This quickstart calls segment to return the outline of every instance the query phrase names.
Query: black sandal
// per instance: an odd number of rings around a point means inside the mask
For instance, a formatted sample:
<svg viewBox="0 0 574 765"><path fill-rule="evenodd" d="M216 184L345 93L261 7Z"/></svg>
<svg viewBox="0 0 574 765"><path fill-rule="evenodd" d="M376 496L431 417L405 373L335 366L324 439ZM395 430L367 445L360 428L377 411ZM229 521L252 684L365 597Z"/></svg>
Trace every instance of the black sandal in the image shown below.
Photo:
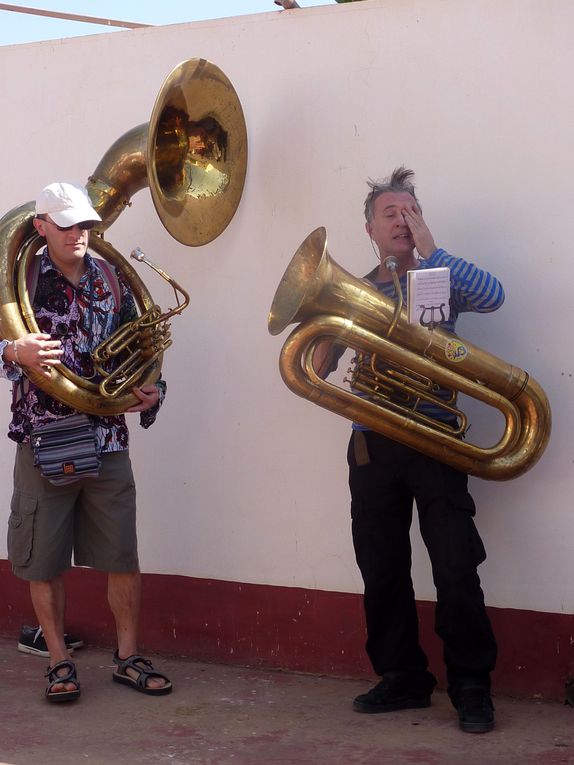
<svg viewBox="0 0 574 765"><path fill-rule="evenodd" d="M135 690L150 695L165 695L171 693L172 689L172 684L166 676L154 670L151 661L139 655L132 655L125 659L120 659L116 649L113 660L117 667L113 674L113 680L131 687ZM155 688L146 686L149 679L162 679L166 682L164 686ZM131 677L127 672L128 668L138 673L137 678Z"/></svg>
<svg viewBox="0 0 574 765"><path fill-rule="evenodd" d="M45 692L46 699L51 702L63 702L77 700L80 696L80 684L77 678L76 668L73 662L67 660L63 660L48 668L45 677L49 677L49 683ZM57 692L51 691L55 685L70 682L76 685L76 690L65 690ZM66 674L59 675L58 672L63 669L68 669Z"/></svg>

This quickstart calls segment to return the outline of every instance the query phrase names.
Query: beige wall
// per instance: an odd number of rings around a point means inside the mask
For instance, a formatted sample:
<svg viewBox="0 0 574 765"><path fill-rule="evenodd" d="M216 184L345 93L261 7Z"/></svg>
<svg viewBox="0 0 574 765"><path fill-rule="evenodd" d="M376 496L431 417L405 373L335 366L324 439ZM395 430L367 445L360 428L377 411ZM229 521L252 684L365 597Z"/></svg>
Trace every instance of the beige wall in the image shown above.
<svg viewBox="0 0 574 765"><path fill-rule="evenodd" d="M349 423L292 395L279 378L277 361L283 339L267 335L266 317L277 283L297 246L315 226L327 226L331 255L348 270L361 275L375 263L361 220L366 177L383 175L402 162L416 169L423 209L438 244L497 273L507 290L507 303L496 315L463 317L460 333L530 372L544 385L556 413L552 441L542 461L529 474L509 483L472 482L489 559L481 569L488 605L556 612L572 612L572 492L573 434L571 325L572 231L570 208L574 130L570 80L574 56L569 32L574 24L574 5L568 0L370 0L358 3L0 48L2 106L0 211L32 199L40 187L56 179L85 181L111 143L126 130L149 119L156 94L169 71L182 59L204 56L218 64L234 83L246 114L250 145L248 176L241 207L223 236L200 250L179 246L160 225L147 190L139 192L107 237L124 253L137 244L191 290L192 305L173 325L175 344L163 364L170 391L157 425L146 433L133 426L132 452L139 488L141 555L144 571L352 592L361 590L350 541L345 459ZM418 598L434 597L428 567L415 531L415 573ZM12 450L8 444L0 457L1 501L7 517L10 493ZM162 305L170 303L170 292L146 274L147 284ZM8 387L2 389L0 428L7 428ZM483 434L479 421L471 432Z"/></svg>

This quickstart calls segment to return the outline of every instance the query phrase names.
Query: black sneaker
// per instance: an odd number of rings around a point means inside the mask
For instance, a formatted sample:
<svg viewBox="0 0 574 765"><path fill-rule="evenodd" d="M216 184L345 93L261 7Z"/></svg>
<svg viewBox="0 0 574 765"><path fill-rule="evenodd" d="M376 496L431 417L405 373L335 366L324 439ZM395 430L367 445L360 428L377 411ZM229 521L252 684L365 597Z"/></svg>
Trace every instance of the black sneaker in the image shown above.
<svg viewBox="0 0 574 765"><path fill-rule="evenodd" d="M367 713L382 713L405 709L412 709L429 707L431 703L431 695L437 680L428 672L415 680L406 673L387 673L377 685L369 691L356 697L353 703L353 709L358 712Z"/></svg>
<svg viewBox="0 0 574 765"><path fill-rule="evenodd" d="M28 626L23 626L21 630L18 646L19 651L47 658L50 656L41 626L32 627ZM81 648L84 644L83 640L73 635L65 633L64 637L66 646L70 652L77 648Z"/></svg>
<svg viewBox="0 0 574 765"><path fill-rule="evenodd" d="M453 703L458 713L460 727L463 731L473 733L483 733L491 731L494 727L494 709L489 690L483 686L466 686L457 691L453 699Z"/></svg>

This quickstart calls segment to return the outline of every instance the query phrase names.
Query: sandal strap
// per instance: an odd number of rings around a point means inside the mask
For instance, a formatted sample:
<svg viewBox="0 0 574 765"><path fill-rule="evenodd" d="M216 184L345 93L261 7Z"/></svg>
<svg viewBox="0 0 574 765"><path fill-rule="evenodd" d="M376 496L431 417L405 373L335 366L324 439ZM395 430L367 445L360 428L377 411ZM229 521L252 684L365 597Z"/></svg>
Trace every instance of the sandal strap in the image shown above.
<svg viewBox="0 0 574 765"><path fill-rule="evenodd" d="M152 669L153 669L151 660L147 659L140 655L134 654L124 659L119 658L118 650L116 650L113 657L113 661L118 667L119 671L123 674L125 674L125 669L129 667L138 671L146 671L139 667L133 665L139 663L143 664Z"/></svg>
<svg viewBox="0 0 574 765"><path fill-rule="evenodd" d="M69 677L76 677L76 666L73 661L69 661L65 658L63 661L59 661L47 668L46 673L43 677L50 677L54 674L58 675L57 674L58 670L63 669L68 669L68 674L57 678L60 679L66 679Z"/></svg>
<svg viewBox="0 0 574 765"><path fill-rule="evenodd" d="M117 649L114 653L113 660L118 667L119 674L128 676L127 669L131 669L138 673L137 678L132 678L139 688L147 688L147 681L150 679L163 679L167 685L170 681L166 676L156 671L152 665L152 661L140 655L136 654L130 656L125 659L120 658Z"/></svg>
<svg viewBox="0 0 574 765"><path fill-rule="evenodd" d="M75 664L68 660L63 660L53 665L48 667L44 676L53 680L52 676L54 676L55 682L66 682L70 681L75 682L77 678ZM67 669L68 671L66 675L57 675L58 671L62 669Z"/></svg>

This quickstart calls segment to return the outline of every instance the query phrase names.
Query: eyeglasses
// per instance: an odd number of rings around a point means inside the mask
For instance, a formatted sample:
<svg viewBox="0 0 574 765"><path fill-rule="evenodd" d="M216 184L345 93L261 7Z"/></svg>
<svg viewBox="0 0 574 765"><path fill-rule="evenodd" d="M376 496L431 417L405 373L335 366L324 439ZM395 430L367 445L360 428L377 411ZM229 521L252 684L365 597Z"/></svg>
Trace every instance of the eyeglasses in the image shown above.
<svg viewBox="0 0 574 765"><path fill-rule="evenodd" d="M96 221L85 221L69 226L65 227L57 225L56 223L46 218L38 218L44 222L47 222L55 226L58 231L63 232L67 232L72 230L73 228L78 227L82 231L88 231L92 229L95 225Z"/></svg>

